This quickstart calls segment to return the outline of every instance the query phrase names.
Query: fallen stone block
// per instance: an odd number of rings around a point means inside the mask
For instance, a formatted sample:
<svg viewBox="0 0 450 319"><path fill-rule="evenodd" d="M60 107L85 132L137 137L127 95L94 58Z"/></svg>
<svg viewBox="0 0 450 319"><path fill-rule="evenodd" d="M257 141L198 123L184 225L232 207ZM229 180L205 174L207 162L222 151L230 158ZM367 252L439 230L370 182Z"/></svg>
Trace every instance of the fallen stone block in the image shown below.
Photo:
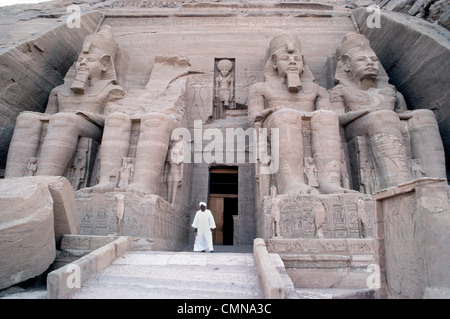
<svg viewBox="0 0 450 319"><path fill-rule="evenodd" d="M13 179L0 181L0 250L1 254L0 263L0 289L8 287L39 275L46 271L54 260L56 254L52 196L47 183L36 183L29 180Z"/></svg>

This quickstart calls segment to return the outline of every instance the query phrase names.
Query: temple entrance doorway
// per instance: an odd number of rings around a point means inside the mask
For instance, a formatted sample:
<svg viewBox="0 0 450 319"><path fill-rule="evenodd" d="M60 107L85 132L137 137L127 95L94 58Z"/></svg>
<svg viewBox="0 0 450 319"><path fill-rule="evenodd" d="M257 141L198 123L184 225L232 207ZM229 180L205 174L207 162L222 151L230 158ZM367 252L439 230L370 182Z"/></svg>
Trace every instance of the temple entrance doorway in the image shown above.
<svg viewBox="0 0 450 319"><path fill-rule="evenodd" d="M216 228L213 232L213 243L216 245L233 245L234 231L233 215L238 215L238 167L213 167L210 168L208 209L210 209L214 217L216 225Z"/></svg>

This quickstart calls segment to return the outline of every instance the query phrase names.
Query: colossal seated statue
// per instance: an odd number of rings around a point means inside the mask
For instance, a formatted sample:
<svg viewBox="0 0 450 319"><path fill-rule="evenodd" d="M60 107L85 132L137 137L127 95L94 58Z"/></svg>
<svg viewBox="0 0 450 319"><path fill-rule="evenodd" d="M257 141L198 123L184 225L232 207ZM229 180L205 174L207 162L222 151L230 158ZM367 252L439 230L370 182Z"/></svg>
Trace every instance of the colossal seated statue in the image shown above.
<svg viewBox="0 0 450 319"><path fill-rule="evenodd" d="M367 182L376 184L370 192L387 187L392 187L412 179L414 174L410 168L420 164L421 168L417 169L429 177L446 178L444 150L436 119L432 111L423 109L419 110L409 111L402 95L392 85L388 84L388 77L379 76L380 66L377 56L370 46L369 40L360 34L352 33L346 35L336 51L337 64L335 78L337 84L331 91L331 97L332 105L340 115L339 122L344 127L347 141L359 136L367 138L370 153L374 165L376 180Z"/></svg>
<svg viewBox="0 0 450 319"><path fill-rule="evenodd" d="M319 192L325 194L351 192L341 186L341 161L342 147L339 132L339 124L337 114L329 109L330 105L329 95L326 90L313 82L313 76L302 55L300 40L296 36L289 34L280 34L272 39L270 43L270 56L267 61L264 70L265 81L252 86L249 93L249 124L270 129L275 128L279 130L279 170L273 174L276 186L279 194L295 193L306 194L313 194ZM304 165L305 157L312 157L317 170L318 182L318 189L305 183L304 176L305 172ZM312 154L306 154L305 145L309 145ZM307 122L310 128L309 137L305 133Z"/></svg>
<svg viewBox="0 0 450 319"><path fill-rule="evenodd" d="M73 158L80 137L91 138L100 143L104 121L103 111L107 102L122 98L124 91L117 83L114 61L117 46L109 26L103 26L98 33L87 36L77 62L66 75L64 84L53 89L50 94L45 113L29 112L22 112L18 117L8 154L5 177L15 177L24 176L30 159L37 156L38 150L40 155L37 161L37 169L34 175L45 175L62 176ZM45 138L39 152L44 121L49 121Z"/></svg>
<svg viewBox="0 0 450 319"><path fill-rule="evenodd" d="M135 191L148 194L161 194L160 187L168 151L174 129L182 127L185 120L185 112L184 95L186 84L186 76L189 72L190 64L187 58L175 56L166 57L157 56L149 81L145 89L134 92L129 92L118 107L108 108L100 151L99 183L93 187L93 192L102 193L112 191L118 186L127 191ZM125 157L132 157L135 164L133 177L126 183L117 182L122 161ZM139 123L136 146L132 141L132 133L133 123ZM131 146L135 147L135 152L130 156L130 150ZM171 194L171 190L167 192Z"/></svg>

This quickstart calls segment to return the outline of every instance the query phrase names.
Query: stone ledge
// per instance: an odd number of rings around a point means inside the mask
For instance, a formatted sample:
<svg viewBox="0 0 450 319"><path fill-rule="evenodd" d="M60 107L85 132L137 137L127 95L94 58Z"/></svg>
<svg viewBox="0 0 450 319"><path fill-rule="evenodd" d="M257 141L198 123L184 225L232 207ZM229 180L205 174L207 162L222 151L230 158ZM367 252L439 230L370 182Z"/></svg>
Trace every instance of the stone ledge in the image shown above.
<svg viewBox="0 0 450 319"><path fill-rule="evenodd" d="M433 184L437 184L434 186L439 186L438 183L446 183L446 180L442 178L434 178L425 177L410 181L397 185L399 186L383 189L373 194L373 200L381 200L398 195L414 191L417 187L422 186L428 186Z"/></svg>
<svg viewBox="0 0 450 319"><path fill-rule="evenodd" d="M262 283L265 297L267 299L286 299L288 295L288 288L280 274L276 268L270 257L263 239L257 238L254 241L254 255L256 267Z"/></svg>
<svg viewBox="0 0 450 319"><path fill-rule="evenodd" d="M151 16L236 16L269 15L283 13L294 14L307 14L314 15L319 14L331 17L334 10L334 6L329 4L319 3L303 2L301 3L277 3L273 4L261 3L256 3L252 4L248 3L185 3L180 6L171 8L167 7L160 7L144 8L132 7L124 8L118 7L106 8L96 8L108 17L129 16L138 16L140 17Z"/></svg>
<svg viewBox="0 0 450 319"><path fill-rule="evenodd" d="M111 264L114 260L123 255L126 251L131 250L132 238L127 236L120 236L112 242L97 249L85 256L67 265L49 273L47 279L47 299L63 299L67 298L92 278Z"/></svg>

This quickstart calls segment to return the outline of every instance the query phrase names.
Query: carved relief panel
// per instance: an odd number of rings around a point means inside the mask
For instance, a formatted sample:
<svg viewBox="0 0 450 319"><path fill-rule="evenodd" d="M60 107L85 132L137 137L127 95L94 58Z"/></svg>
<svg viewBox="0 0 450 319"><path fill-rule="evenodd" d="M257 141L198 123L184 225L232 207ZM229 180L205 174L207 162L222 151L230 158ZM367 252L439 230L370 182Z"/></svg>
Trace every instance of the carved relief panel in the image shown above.
<svg viewBox="0 0 450 319"><path fill-rule="evenodd" d="M344 194L331 196L323 195L278 195L279 199L280 215L280 230L282 238L370 238L374 236L373 222L375 210L374 201L365 195L361 194ZM270 197L265 197L263 205L264 215L270 216L272 202ZM272 237L271 227L266 226L264 229L266 239ZM317 204L323 204L323 209L322 214L315 214L315 208Z"/></svg>

